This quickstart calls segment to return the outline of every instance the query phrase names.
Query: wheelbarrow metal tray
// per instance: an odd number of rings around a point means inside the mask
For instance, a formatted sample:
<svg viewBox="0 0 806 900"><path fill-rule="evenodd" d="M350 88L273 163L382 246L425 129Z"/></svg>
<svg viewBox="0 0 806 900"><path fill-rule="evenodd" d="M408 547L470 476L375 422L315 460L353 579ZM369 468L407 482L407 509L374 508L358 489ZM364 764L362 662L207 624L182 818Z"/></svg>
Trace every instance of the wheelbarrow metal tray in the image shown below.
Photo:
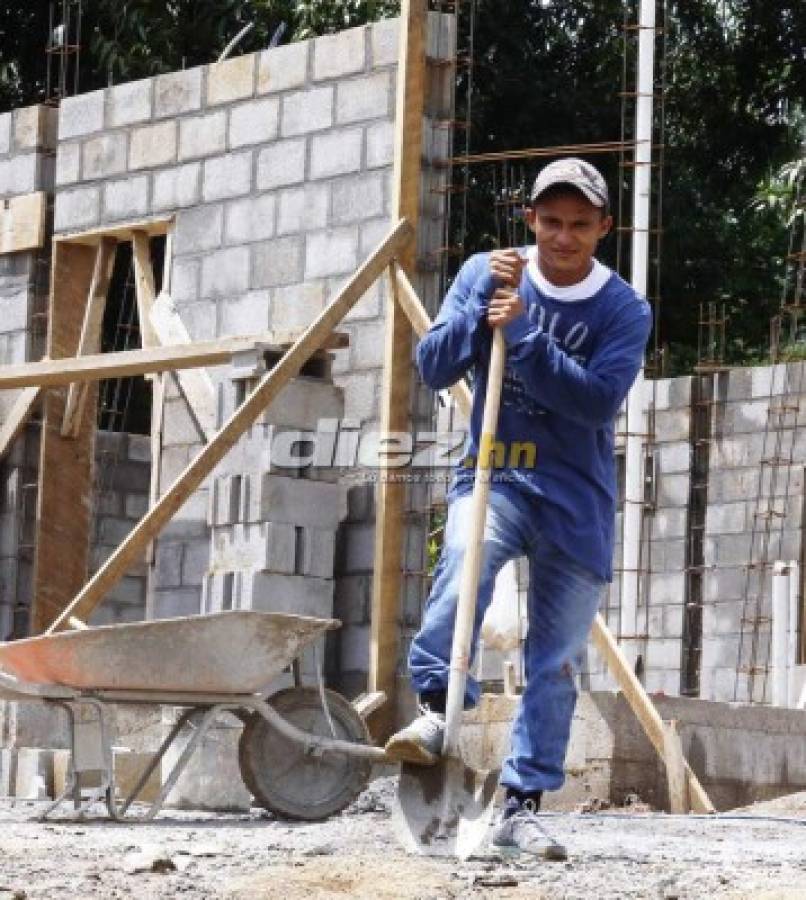
<svg viewBox="0 0 806 900"><path fill-rule="evenodd" d="M325 631L340 626L337 620L284 614L247 611L228 611L214 614L95 627L86 630L61 632L0 644L0 668L24 681L40 684L54 684L88 690L129 690L166 692L245 694L259 692L297 657L302 649Z"/></svg>

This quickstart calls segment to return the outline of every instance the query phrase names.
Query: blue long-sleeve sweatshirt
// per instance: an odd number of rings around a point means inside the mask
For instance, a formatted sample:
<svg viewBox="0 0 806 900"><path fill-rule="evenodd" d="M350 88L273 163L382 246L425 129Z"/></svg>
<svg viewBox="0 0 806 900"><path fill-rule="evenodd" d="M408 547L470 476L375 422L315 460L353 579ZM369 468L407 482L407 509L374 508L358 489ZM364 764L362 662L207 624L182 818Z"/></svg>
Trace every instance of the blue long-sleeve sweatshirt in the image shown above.
<svg viewBox="0 0 806 900"><path fill-rule="evenodd" d="M505 447L505 466L496 470L494 490L516 491L534 503L536 527L573 559L602 578L611 580L616 496L613 422L638 372L651 327L649 304L615 273L589 299L557 300L541 292L526 270L519 291L526 313L505 327L507 358L496 439ZM447 388L473 369L473 405L465 458L476 460L491 346L491 331L486 321L487 305L498 284L489 267L489 254L476 254L463 265L445 299L436 320L417 346L417 362L423 380L433 389ZM451 496L471 491L475 469L465 461L456 467ZM533 466L522 446L516 455L512 445L531 441L537 451Z"/></svg>

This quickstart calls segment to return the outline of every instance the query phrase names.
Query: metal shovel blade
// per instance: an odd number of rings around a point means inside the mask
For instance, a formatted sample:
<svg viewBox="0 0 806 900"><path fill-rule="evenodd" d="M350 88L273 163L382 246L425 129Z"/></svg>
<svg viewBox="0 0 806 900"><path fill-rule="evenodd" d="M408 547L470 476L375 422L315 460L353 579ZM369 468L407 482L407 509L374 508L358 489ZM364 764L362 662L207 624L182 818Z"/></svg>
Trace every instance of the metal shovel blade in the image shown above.
<svg viewBox="0 0 806 900"><path fill-rule="evenodd" d="M492 818L494 798L498 780L498 772L474 769L456 756L443 756L433 767L402 763L396 804L393 813L393 823L399 840L410 851L429 856L448 856L465 860L479 847L485 838Z"/></svg>

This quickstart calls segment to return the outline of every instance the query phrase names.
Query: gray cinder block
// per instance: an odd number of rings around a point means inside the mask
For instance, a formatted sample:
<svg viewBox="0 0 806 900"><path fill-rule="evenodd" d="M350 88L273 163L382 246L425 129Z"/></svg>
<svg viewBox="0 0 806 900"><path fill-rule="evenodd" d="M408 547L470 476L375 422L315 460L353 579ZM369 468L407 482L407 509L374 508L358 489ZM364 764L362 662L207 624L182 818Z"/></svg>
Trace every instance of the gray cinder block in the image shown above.
<svg viewBox="0 0 806 900"><path fill-rule="evenodd" d="M327 226L330 206L330 191L328 183L310 183L282 191L279 196L277 220L277 234L316 230Z"/></svg>
<svg viewBox="0 0 806 900"><path fill-rule="evenodd" d="M180 161L223 153L226 148L226 113L222 111L217 111L205 115L182 119L179 123L179 144L178 157Z"/></svg>
<svg viewBox="0 0 806 900"><path fill-rule="evenodd" d="M336 224L347 223L362 220L383 214L384 210L384 186L385 176L380 173L374 173L340 179L332 183L332 221Z"/></svg>
<svg viewBox="0 0 806 900"><path fill-rule="evenodd" d="M190 69L158 76L154 80L154 111L155 117L159 118L178 115L196 110L201 107L201 90L203 67L197 67Z"/></svg>
<svg viewBox="0 0 806 900"><path fill-rule="evenodd" d="M142 175L105 183L103 187L103 210L105 219L125 219L145 215L149 208L149 180L147 175Z"/></svg>
<svg viewBox="0 0 806 900"><path fill-rule="evenodd" d="M393 123L384 121L369 125L366 129L366 164L368 168L372 168L391 165L394 159L394 128Z"/></svg>
<svg viewBox="0 0 806 900"><path fill-rule="evenodd" d="M156 210L171 209L193 206L199 202L201 193L201 166L199 162L195 162L156 172L153 178L153 206Z"/></svg>
<svg viewBox="0 0 806 900"><path fill-rule="evenodd" d="M306 243L305 266L305 278L310 279L350 273L355 269L358 263L358 236L355 227L342 227L308 235Z"/></svg>
<svg viewBox="0 0 806 900"><path fill-rule="evenodd" d="M385 19L370 25L370 64L372 68L383 66L393 65L397 62L399 38L399 24L398 19Z"/></svg>
<svg viewBox="0 0 806 900"><path fill-rule="evenodd" d="M130 139L129 166L130 170L160 166L172 163L176 160L177 148L177 127L175 121L167 121L152 125L139 127L132 130Z"/></svg>
<svg viewBox="0 0 806 900"><path fill-rule="evenodd" d="M301 237L293 236L262 242L251 247L252 268L251 277L251 287L258 288L295 284L302 280L303 244Z"/></svg>
<svg viewBox="0 0 806 900"><path fill-rule="evenodd" d="M232 108L230 112L229 131L229 144L231 148L272 141L277 138L279 131L279 100L275 98L267 98L241 104Z"/></svg>
<svg viewBox="0 0 806 900"><path fill-rule="evenodd" d="M360 171L363 140L363 133L359 127L348 130L336 130L312 137L311 146L310 177L314 179L323 178Z"/></svg>
<svg viewBox="0 0 806 900"><path fill-rule="evenodd" d="M59 108L59 120L58 131L60 140L87 134L102 130L104 123L105 90L98 90L92 92L65 98L61 101Z"/></svg>
<svg viewBox="0 0 806 900"><path fill-rule="evenodd" d="M244 292L249 286L249 248L242 246L221 249L206 255L202 261L201 280L201 296L208 298L225 297Z"/></svg>
<svg viewBox="0 0 806 900"><path fill-rule="evenodd" d="M257 159L257 166L256 185L259 191L298 183L303 181L305 177L306 156L305 139L293 139L284 141L278 141L259 151Z"/></svg>
<svg viewBox="0 0 806 900"><path fill-rule="evenodd" d="M340 124L350 123L375 118L384 117L389 114L394 93L394 83L389 72L384 71L338 83L336 103L336 121Z"/></svg>
<svg viewBox="0 0 806 900"><path fill-rule="evenodd" d="M252 96L255 88L255 79L256 59L254 54L246 54L209 65L207 69L207 101L209 105L231 102Z"/></svg>
<svg viewBox="0 0 806 900"><path fill-rule="evenodd" d="M107 97L108 123L113 127L135 124L150 119L152 104L151 98L153 82L151 78L121 84L108 90Z"/></svg>
<svg viewBox="0 0 806 900"><path fill-rule="evenodd" d="M334 90L330 85L292 93L284 96L282 101L281 130L283 137L292 137L329 128L333 123L333 108Z"/></svg>
<svg viewBox="0 0 806 900"><path fill-rule="evenodd" d="M276 197L274 193L247 197L228 204L225 211L224 242L228 244L239 244L268 239L274 235L275 227L274 223L275 219Z"/></svg>
<svg viewBox="0 0 806 900"><path fill-rule="evenodd" d="M311 44L308 40L285 45L260 53L258 60L258 71L257 90L259 94L264 94L297 88L303 86L307 80L308 62Z"/></svg>
<svg viewBox="0 0 806 900"><path fill-rule="evenodd" d="M180 211L178 215L175 231L174 246L174 252L178 255L201 252L220 247L222 241L224 208L222 204L211 204Z"/></svg>
<svg viewBox="0 0 806 900"><path fill-rule="evenodd" d="M76 230L97 225L100 219L100 188L96 186L74 188L57 193L55 201L54 226L57 231Z"/></svg>
<svg viewBox="0 0 806 900"><path fill-rule="evenodd" d="M60 143L58 148L56 160L56 172L55 177L57 186L73 183L79 180L80 171L81 149L81 144L78 142Z"/></svg>
<svg viewBox="0 0 806 900"><path fill-rule="evenodd" d="M204 201L208 202L247 194L252 186L252 169L253 157L251 151L243 151L236 153L230 153L223 156L205 160L203 167L203 183L202 192Z"/></svg>
<svg viewBox="0 0 806 900"><path fill-rule="evenodd" d="M363 71L366 63L365 28L357 27L315 39L313 43L313 80L331 79Z"/></svg>

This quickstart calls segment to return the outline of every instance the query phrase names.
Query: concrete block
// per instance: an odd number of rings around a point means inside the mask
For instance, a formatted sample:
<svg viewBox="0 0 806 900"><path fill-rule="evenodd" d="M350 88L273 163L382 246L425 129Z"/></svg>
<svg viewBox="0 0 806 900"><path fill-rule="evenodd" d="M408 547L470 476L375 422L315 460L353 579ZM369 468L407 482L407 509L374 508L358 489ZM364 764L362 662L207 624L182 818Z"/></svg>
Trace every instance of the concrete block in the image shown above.
<svg viewBox="0 0 806 900"><path fill-rule="evenodd" d="M203 200L207 202L238 196L249 193L252 185L252 177L253 157L250 151L244 151L206 160L203 166Z"/></svg>
<svg viewBox="0 0 806 900"><path fill-rule="evenodd" d="M229 132L229 147L234 148L259 143L266 143L276 139L279 132L279 100L274 98L269 98L249 102L236 106L230 111Z"/></svg>
<svg viewBox="0 0 806 900"><path fill-rule="evenodd" d="M100 188L96 186L88 186L69 189L58 192L55 201L54 226L56 231L78 230L98 225L100 220Z"/></svg>
<svg viewBox="0 0 806 900"><path fill-rule="evenodd" d="M273 474L262 474L258 476L247 476L250 488L245 518L249 523L267 520L321 528L334 528L346 516L346 498L343 488L339 485L281 476Z"/></svg>
<svg viewBox="0 0 806 900"><path fill-rule="evenodd" d="M298 378L288 384L267 409L261 420L274 426L278 429L302 429L315 428L318 421L326 419L341 418L344 404L344 395L341 389L325 381L306 378Z"/></svg>
<svg viewBox="0 0 806 900"><path fill-rule="evenodd" d="M167 543L163 541L158 541L156 549L155 560L156 576L156 585L160 588L179 586L182 580L181 575L183 545L179 543Z"/></svg>
<svg viewBox="0 0 806 900"><path fill-rule="evenodd" d="M337 130L320 135L314 135L311 142L310 177L314 179L331 177L360 171L363 140L363 134L361 129Z"/></svg>
<svg viewBox="0 0 806 900"><path fill-rule="evenodd" d="M119 606L137 607L137 618L141 618L145 607L146 577L128 575L123 578L109 593L105 602L112 602Z"/></svg>
<svg viewBox="0 0 806 900"><path fill-rule="evenodd" d="M330 192L327 183L311 183L282 191L279 196L277 223L277 234L283 234L302 231L308 231L326 227L328 222L330 203Z"/></svg>
<svg viewBox="0 0 806 900"><path fill-rule="evenodd" d="M257 173L256 182L258 190L265 190L297 183L303 181L305 177L306 154L304 138L284 141L279 141L259 151L257 159Z"/></svg>
<svg viewBox="0 0 806 900"><path fill-rule="evenodd" d="M266 572L243 572L241 593L238 608L270 612L277 612L328 618L332 617L334 584L332 580L291 575L285 575Z"/></svg>
<svg viewBox="0 0 806 900"><path fill-rule="evenodd" d="M270 49L259 54L258 59L257 90L258 94L272 93L302 87L307 80L308 62L311 45L311 41L300 41Z"/></svg>
<svg viewBox="0 0 806 900"><path fill-rule="evenodd" d="M282 574L295 574L296 526L288 523L264 522L253 524L236 524L226 527L216 529L213 538L213 551L212 568L216 571L232 571L249 568Z"/></svg>
<svg viewBox="0 0 806 900"><path fill-rule="evenodd" d="M379 173L374 173L340 179L332 183L332 221L336 224L348 223L382 215L385 211L384 194L385 176Z"/></svg>
<svg viewBox="0 0 806 900"><path fill-rule="evenodd" d="M223 153L226 149L226 113L222 111L217 111L209 114L180 120L179 125L179 146L178 157L180 161Z"/></svg>
<svg viewBox="0 0 806 900"><path fill-rule="evenodd" d="M656 412L655 421L655 440L659 443L688 441L690 434L690 414L688 410L682 409L665 411L661 410Z"/></svg>
<svg viewBox="0 0 806 900"><path fill-rule="evenodd" d="M199 203L201 192L201 163L190 163L156 172L153 178L153 206L155 210L164 210L192 206Z"/></svg>
<svg viewBox="0 0 806 900"><path fill-rule="evenodd" d="M345 227L307 235L306 245L305 268L304 278L309 279L350 273L358 266L357 234L355 228Z"/></svg>
<svg viewBox="0 0 806 900"><path fill-rule="evenodd" d="M284 96L282 102L281 130L283 137L290 137L330 128L333 123L333 104L334 90L331 85L295 92Z"/></svg>
<svg viewBox="0 0 806 900"><path fill-rule="evenodd" d="M224 242L228 244L247 243L253 241L264 240L273 236L275 231L275 217L276 197L274 193L248 197L228 204L225 211Z"/></svg>
<svg viewBox="0 0 806 900"><path fill-rule="evenodd" d="M322 578L332 578L334 573L335 531L331 529L317 528L298 529L296 536L296 551L295 570L298 574Z"/></svg>
<svg viewBox="0 0 806 900"><path fill-rule="evenodd" d="M58 126L58 110L44 105L33 105L15 110L13 114L13 139L12 146L17 151L40 149L56 149L56 134Z"/></svg>
<svg viewBox="0 0 806 900"><path fill-rule="evenodd" d="M152 89L153 81L149 78L118 85L108 90L107 95L107 108L109 125L115 127L133 124L149 120L152 112Z"/></svg>
<svg viewBox="0 0 806 900"><path fill-rule="evenodd" d="M690 467L691 453L691 446L686 440L661 445L659 449L659 456L660 472L665 473L688 472Z"/></svg>
<svg viewBox="0 0 806 900"><path fill-rule="evenodd" d="M28 800L41 800L53 798L53 751L29 747L22 747L16 753L16 773L14 795L17 799Z"/></svg>
<svg viewBox="0 0 806 900"><path fill-rule="evenodd" d="M345 387L345 396L344 417L365 422L378 419L380 391L380 379L377 373L368 372L335 379L336 383Z"/></svg>
<svg viewBox="0 0 806 900"><path fill-rule="evenodd" d="M202 611L201 600L201 592L196 588L172 588L167 591L160 590L155 592L154 601L154 619L175 618L182 618L198 614Z"/></svg>
<svg viewBox="0 0 806 900"><path fill-rule="evenodd" d="M0 155L4 155L9 153L11 148L12 118L12 114L8 112L0 115Z"/></svg>
<svg viewBox="0 0 806 900"><path fill-rule="evenodd" d="M139 520L148 510L148 494L127 494L125 498L124 512L127 517L132 519Z"/></svg>
<svg viewBox="0 0 806 900"><path fill-rule="evenodd" d="M182 561L181 577L183 586L201 585L204 577L210 569L210 546L206 543L190 544L185 546Z"/></svg>
<svg viewBox="0 0 806 900"><path fill-rule="evenodd" d="M221 323L218 336L249 334L269 330L269 320L270 300L268 291L263 291L249 291L233 299L228 299L221 305L220 312Z"/></svg>
<svg viewBox="0 0 806 900"><path fill-rule="evenodd" d="M394 157L394 125L390 120L371 124L366 129L366 164L368 168L374 168L393 165Z"/></svg>
<svg viewBox="0 0 806 900"><path fill-rule="evenodd" d="M372 584L371 574L356 574L354 575L343 575L336 580L334 598L334 614L344 625L360 625L369 623Z"/></svg>
<svg viewBox="0 0 806 900"><path fill-rule="evenodd" d="M171 289L171 295L175 303L180 303L197 300L199 296L199 283L201 263L199 259L186 259L174 257L172 264Z"/></svg>
<svg viewBox="0 0 806 900"><path fill-rule="evenodd" d="M172 163L176 160L177 150L177 132L176 121L165 121L157 124L135 128L131 132L129 156L129 169L134 170L165 165Z"/></svg>
<svg viewBox="0 0 806 900"><path fill-rule="evenodd" d="M223 231L224 208L222 204L215 204L183 210L178 214L174 242L174 252L178 255L207 251L221 246Z"/></svg>
<svg viewBox="0 0 806 900"><path fill-rule="evenodd" d="M385 19L370 25L370 68L374 68L396 64L398 55L399 35L399 19Z"/></svg>
<svg viewBox="0 0 806 900"><path fill-rule="evenodd" d="M167 797L166 804L169 808L208 810L227 812L248 812L251 805L251 796L242 782L238 765L238 743L243 725L231 715L223 715L201 741L186 768ZM188 725L179 735L162 761L162 778L163 784L194 732L192 725ZM176 720L176 711L166 711L163 726L166 734Z"/></svg>
<svg viewBox="0 0 806 900"><path fill-rule="evenodd" d="M58 148L56 160L56 185L59 186L73 183L78 181L80 176L81 144L78 142L61 143Z"/></svg>
<svg viewBox="0 0 806 900"><path fill-rule="evenodd" d="M255 80L256 58L254 54L246 54L209 65L207 72L207 101L208 105L227 103L253 96L255 86Z"/></svg>
<svg viewBox="0 0 806 900"><path fill-rule="evenodd" d="M17 751L9 749L0 749L0 798L7 798L13 796L16 785L16 757Z"/></svg>
<svg viewBox="0 0 806 900"><path fill-rule="evenodd" d="M350 348L351 369L357 371L381 367L383 362L385 323L381 322L365 322L350 328L351 335Z"/></svg>
<svg viewBox="0 0 806 900"><path fill-rule="evenodd" d="M741 377L741 373L748 372L750 379L750 396L732 396L729 392L728 399L762 399L780 395L786 391L789 386L788 381L786 364L778 364L771 366L757 366L747 369L731 370L730 374L731 382L736 378Z"/></svg>
<svg viewBox="0 0 806 900"><path fill-rule="evenodd" d="M363 71L366 65L366 52L365 27L348 29L331 35L318 38L313 41L313 80L336 78Z"/></svg>
<svg viewBox="0 0 806 900"><path fill-rule="evenodd" d="M710 466L712 470L723 468L736 468L748 466L757 466L765 456L773 456L774 441L766 437L762 431L750 434L727 437L719 436L711 445Z"/></svg>
<svg viewBox="0 0 806 900"><path fill-rule="evenodd" d="M105 90L97 90L92 92L64 98L60 103L58 132L60 141L70 138L102 130L104 125Z"/></svg>
<svg viewBox="0 0 806 900"><path fill-rule="evenodd" d="M156 118L171 117L200 109L201 105L201 91L203 67L194 68L157 76L154 80L154 114Z"/></svg>
<svg viewBox="0 0 806 900"><path fill-rule="evenodd" d="M673 670L649 668L646 672L644 678L644 686L648 693L653 694L661 694L667 696L679 696L681 684L681 680L679 672Z"/></svg>
<svg viewBox="0 0 806 900"><path fill-rule="evenodd" d="M40 154L33 152L16 156L0 161L0 194L7 196L23 194L32 192L40 187L40 171L42 158Z"/></svg>
<svg viewBox="0 0 806 900"><path fill-rule="evenodd" d="M372 320L381 315L382 303L386 295L384 281L378 280L357 302L344 317L343 323ZM341 280L335 278L329 285L331 296L341 285ZM429 415L432 404L429 398Z"/></svg>
<svg viewBox="0 0 806 900"><path fill-rule="evenodd" d="M251 287L258 288L295 284L302 280L303 272L303 242L299 236L280 238L251 246L252 265L251 272ZM273 327L278 327L275 322Z"/></svg>
<svg viewBox="0 0 806 900"><path fill-rule="evenodd" d="M145 215L149 210L149 179L147 175L142 175L105 183L103 187L103 211L105 219L129 219Z"/></svg>
<svg viewBox="0 0 806 900"><path fill-rule="evenodd" d="M367 523L349 525L343 532L340 539L339 554L335 562L336 570L339 574L370 573L374 568L374 557L375 535L374 524Z"/></svg>
<svg viewBox="0 0 806 900"><path fill-rule="evenodd" d="M6 335L16 331L24 331L28 326L28 299L27 292L6 295L0 294L0 326ZM7 358L7 352L2 354L6 363L11 363L19 360Z"/></svg>
<svg viewBox="0 0 806 900"><path fill-rule="evenodd" d="M365 672L369 670L370 625L352 625L341 630L339 643L340 659L340 667L343 672L356 671Z"/></svg>
<svg viewBox="0 0 806 900"><path fill-rule="evenodd" d="M687 513L686 508L658 508L651 519L651 534L653 540L684 537L686 535Z"/></svg>
<svg viewBox="0 0 806 900"><path fill-rule="evenodd" d="M706 511L706 531L710 534L742 533L748 523L747 511L745 502L724 504L709 504Z"/></svg>
<svg viewBox="0 0 806 900"><path fill-rule="evenodd" d="M202 261L201 278L201 297L208 298L229 297L247 290L249 286L249 248L242 246L226 248L207 254Z"/></svg>
<svg viewBox="0 0 806 900"><path fill-rule="evenodd" d="M730 503L736 501L744 501L757 495L760 472L758 467L730 469L719 469L712 466L708 478L708 494L709 502L718 503Z"/></svg>
<svg viewBox="0 0 806 900"><path fill-rule="evenodd" d="M206 300L202 302L183 304L180 311L183 320L192 339L197 341L212 340L217 336L217 305ZM226 279L226 273L222 273L222 285ZM238 273L230 273L236 277ZM232 283L238 283L234 278Z"/></svg>
<svg viewBox="0 0 806 900"><path fill-rule="evenodd" d="M347 81L343 81L338 84L336 100L336 123L343 124L389 116L394 95L394 82L389 72L382 71Z"/></svg>

